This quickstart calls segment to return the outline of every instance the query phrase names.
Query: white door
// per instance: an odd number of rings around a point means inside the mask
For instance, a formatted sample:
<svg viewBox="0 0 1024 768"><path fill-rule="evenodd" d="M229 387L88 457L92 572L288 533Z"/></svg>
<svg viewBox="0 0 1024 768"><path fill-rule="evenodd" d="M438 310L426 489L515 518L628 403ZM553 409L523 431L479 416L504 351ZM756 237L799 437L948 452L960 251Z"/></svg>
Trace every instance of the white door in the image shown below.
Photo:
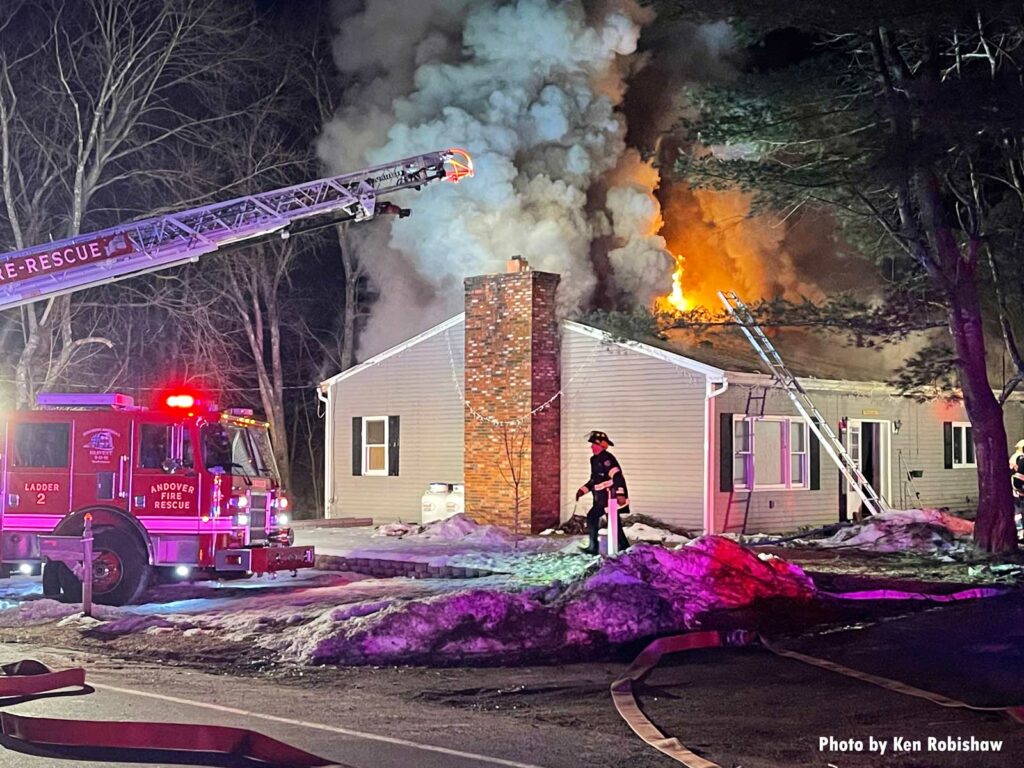
<svg viewBox="0 0 1024 768"><path fill-rule="evenodd" d="M857 468L870 477L873 473L875 490L887 503L891 496L891 422L887 420L875 420L849 419L847 429L846 449ZM873 466L865 472L865 430L871 430L875 453ZM860 499L855 489L849 485L847 494L851 505L860 503L853 499Z"/></svg>

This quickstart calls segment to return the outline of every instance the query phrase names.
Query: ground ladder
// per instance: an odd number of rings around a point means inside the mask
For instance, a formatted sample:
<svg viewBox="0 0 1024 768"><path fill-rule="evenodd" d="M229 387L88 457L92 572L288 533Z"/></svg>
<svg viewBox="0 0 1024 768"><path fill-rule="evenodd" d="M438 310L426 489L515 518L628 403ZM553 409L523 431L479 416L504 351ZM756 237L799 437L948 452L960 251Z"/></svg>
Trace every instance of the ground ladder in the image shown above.
<svg viewBox="0 0 1024 768"><path fill-rule="evenodd" d="M734 292L719 292L718 297L768 368L772 376L781 385L839 470L861 499L866 511L872 515L890 510L888 505L862 473L858 465L845 449L835 432L824 418L794 374L788 369L774 346L754 319L748 308Z"/></svg>
<svg viewBox="0 0 1024 768"><path fill-rule="evenodd" d="M734 506L742 505L743 516L740 530L741 534L746 534L754 495L751 465L748 461L746 465L747 476L746 487L737 488L735 482L731 483L731 489L728 498L722 532L729 532L731 514ZM768 387L751 387L748 393L746 407L744 413L745 419L748 423L747 429L751 428L749 423L764 416ZM737 493L746 494L744 498L737 499ZM750 458L745 456L745 462Z"/></svg>

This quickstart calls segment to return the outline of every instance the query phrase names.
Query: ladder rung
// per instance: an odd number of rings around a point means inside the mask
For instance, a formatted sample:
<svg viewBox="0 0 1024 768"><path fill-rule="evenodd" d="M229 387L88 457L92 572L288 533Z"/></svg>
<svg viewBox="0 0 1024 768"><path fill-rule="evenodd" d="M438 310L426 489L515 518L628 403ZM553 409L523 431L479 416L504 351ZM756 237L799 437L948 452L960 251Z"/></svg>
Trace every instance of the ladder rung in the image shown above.
<svg viewBox="0 0 1024 768"><path fill-rule="evenodd" d="M870 512L874 514L888 509L886 502L880 497L849 455L836 434L818 410L798 379L786 366L779 353L746 306L733 291L719 293L719 297L772 375L785 390L801 415L806 419L812 430L825 446L827 451L847 481L853 486ZM750 400L754 399L751 395L748 399L748 413Z"/></svg>

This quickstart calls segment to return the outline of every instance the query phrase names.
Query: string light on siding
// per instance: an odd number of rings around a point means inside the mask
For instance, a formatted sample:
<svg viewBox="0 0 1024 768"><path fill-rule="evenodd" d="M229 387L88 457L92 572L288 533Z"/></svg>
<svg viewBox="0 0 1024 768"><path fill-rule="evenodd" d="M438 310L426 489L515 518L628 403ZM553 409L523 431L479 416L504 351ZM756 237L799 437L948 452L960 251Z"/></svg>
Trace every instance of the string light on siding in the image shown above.
<svg viewBox="0 0 1024 768"><path fill-rule="evenodd" d="M446 328L444 334L447 346L452 380L459 398L465 408L476 420L498 427L518 427L534 416L550 408L558 398L562 397L566 389L572 384L583 369L591 367L597 354L600 344L594 346L590 357L587 361L576 366L568 381L553 395L547 400L523 416L510 420L500 420L477 411L466 399L463 387L459 380L449 333Z"/></svg>

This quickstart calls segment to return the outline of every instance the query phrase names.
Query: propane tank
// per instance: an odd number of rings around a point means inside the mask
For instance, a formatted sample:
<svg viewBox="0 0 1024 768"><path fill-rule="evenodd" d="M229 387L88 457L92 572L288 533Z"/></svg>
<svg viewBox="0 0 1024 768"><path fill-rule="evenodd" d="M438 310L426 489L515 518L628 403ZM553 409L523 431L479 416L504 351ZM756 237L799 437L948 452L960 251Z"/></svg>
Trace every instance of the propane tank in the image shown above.
<svg viewBox="0 0 1024 768"><path fill-rule="evenodd" d="M452 484L452 490L447 496L445 505L446 517L450 517L454 515L463 513L465 508L465 503L464 484L460 483Z"/></svg>
<svg viewBox="0 0 1024 768"><path fill-rule="evenodd" d="M421 523L425 524L431 522L444 519L448 516L446 509L446 501L452 490L451 484L432 482L421 498Z"/></svg>

